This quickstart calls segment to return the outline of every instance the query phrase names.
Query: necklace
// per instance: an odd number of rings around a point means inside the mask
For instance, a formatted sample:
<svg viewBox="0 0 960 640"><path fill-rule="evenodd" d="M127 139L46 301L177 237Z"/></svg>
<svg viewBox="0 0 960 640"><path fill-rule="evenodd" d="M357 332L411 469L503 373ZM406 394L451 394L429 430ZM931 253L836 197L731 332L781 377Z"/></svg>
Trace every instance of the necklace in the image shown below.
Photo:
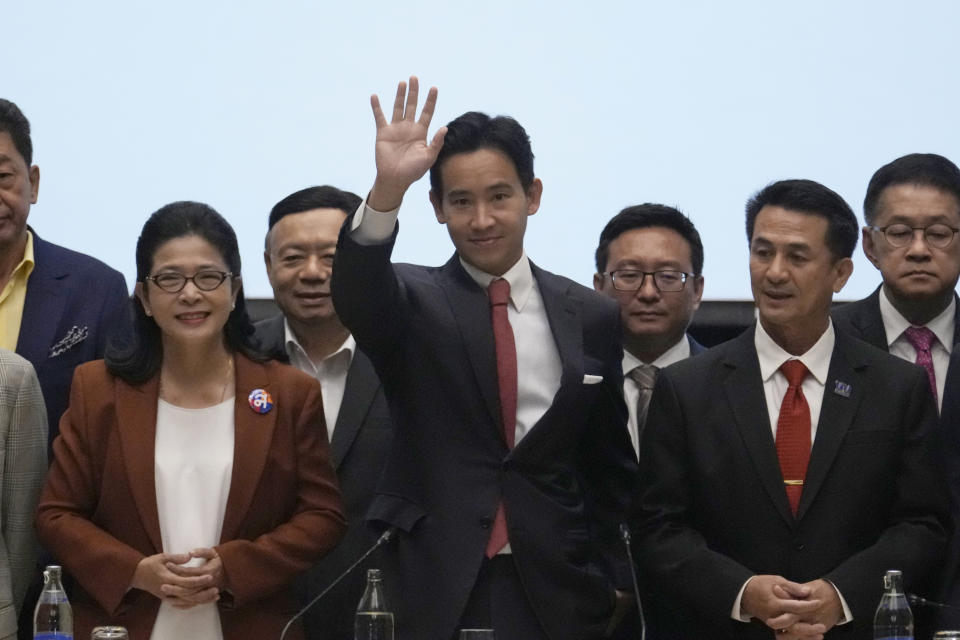
<svg viewBox="0 0 960 640"><path fill-rule="evenodd" d="M234 359L232 354L228 354L225 371L223 376L224 380L221 390L218 403L224 402L227 390L233 380L234 366ZM171 404L177 405L176 398L171 398L168 390L165 389L163 372L161 368L161 373L159 377L158 390L158 395Z"/></svg>

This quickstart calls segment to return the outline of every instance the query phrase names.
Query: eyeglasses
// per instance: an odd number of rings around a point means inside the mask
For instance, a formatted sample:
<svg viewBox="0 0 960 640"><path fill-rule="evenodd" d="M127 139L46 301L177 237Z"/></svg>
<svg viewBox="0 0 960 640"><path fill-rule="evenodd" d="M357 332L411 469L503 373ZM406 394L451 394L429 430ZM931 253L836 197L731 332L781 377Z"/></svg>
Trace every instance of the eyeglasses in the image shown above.
<svg viewBox="0 0 960 640"><path fill-rule="evenodd" d="M186 285L187 281L192 281L195 287L202 291L211 291L216 289L228 278L233 278L233 273L213 270L205 270L196 272L193 276L187 276L177 273L163 273L152 276L146 276L144 280L151 281L159 288L170 293L176 293L182 291Z"/></svg>
<svg viewBox="0 0 960 640"><path fill-rule="evenodd" d="M647 275L651 276L658 291L665 292L676 292L682 290L687 279L691 274L675 270L662 270L650 272L628 269L622 269L602 274L610 277L615 289L621 291L635 291L641 289Z"/></svg>
<svg viewBox="0 0 960 640"><path fill-rule="evenodd" d="M912 227L903 223L896 223L882 227L870 226L870 230L882 232L890 245L897 248L908 246L913 240L916 231L922 231L924 239L929 246L940 249L948 247L953 241L960 229L954 228L942 223L938 223L923 227Z"/></svg>

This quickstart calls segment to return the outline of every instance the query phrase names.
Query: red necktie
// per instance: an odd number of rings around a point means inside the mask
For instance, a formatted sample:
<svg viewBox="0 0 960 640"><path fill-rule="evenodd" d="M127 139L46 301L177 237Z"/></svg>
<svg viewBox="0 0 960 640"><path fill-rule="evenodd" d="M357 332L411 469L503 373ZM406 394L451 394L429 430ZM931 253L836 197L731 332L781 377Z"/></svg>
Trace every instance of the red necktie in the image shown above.
<svg viewBox="0 0 960 640"><path fill-rule="evenodd" d="M782 402L777 425L776 447L787 496L793 513L796 517L801 495L811 449L811 421L809 407L802 391L801 384L809 370L798 360L788 360L780 368L786 377L789 385Z"/></svg>
<svg viewBox="0 0 960 640"><path fill-rule="evenodd" d="M927 374L935 402L938 402L938 394L931 350L931 346L936 338L935 334L928 327L916 327L910 326L903 332L909 343L913 346L916 352L915 364L924 368Z"/></svg>
<svg viewBox="0 0 960 640"><path fill-rule="evenodd" d="M496 352L498 387L500 399L502 425L507 446L512 449L515 442L517 402L517 359L514 335L508 317L508 306L510 294L510 284L506 279L498 278L491 282L488 289ZM508 536L502 499L498 505L486 551L487 558L492 558L508 544Z"/></svg>

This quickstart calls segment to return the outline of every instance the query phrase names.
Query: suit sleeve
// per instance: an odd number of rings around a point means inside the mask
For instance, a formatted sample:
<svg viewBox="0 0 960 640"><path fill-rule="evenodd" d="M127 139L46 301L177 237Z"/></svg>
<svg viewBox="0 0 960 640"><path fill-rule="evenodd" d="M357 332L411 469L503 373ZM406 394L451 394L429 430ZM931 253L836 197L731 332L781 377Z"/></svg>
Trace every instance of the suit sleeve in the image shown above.
<svg viewBox="0 0 960 640"><path fill-rule="evenodd" d="M322 399L319 385L314 384L298 405L302 406L295 420L287 425L294 433L297 504L289 520L251 540L239 539L229 541L215 547L223 562L233 606L242 606L264 596L284 589L297 574L307 569L338 543L346 529L346 523L335 476L329 460L325 431L323 425Z"/></svg>
<svg viewBox="0 0 960 640"><path fill-rule="evenodd" d="M667 370L661 372L654 387L640 450L640 474L637 513L637 549L642 578L647 586L656 587L658 598L676 603L679 607L688 606L716 620L729 620L731 609L742 586L754 573L726 555L711 550L695 525L692 510L690 455L688 451L688 430L697 428L687 423L674 385Z"/></svg>
<svg viewBox="0 0 960 640"><path fill-rule="evenodd" d="M389 241L383 244L364 245L357 242L350 232L353 216L345 221L340 233L331 285L334 303L341 321L350 329L360 347L375 363L378 373L398 367L405 335L401 285L390 259L399 227L398 223Z"/></svg>
<svg viewBox="0 0 960 640"><path fill-rule="evenodd" d="M882 593L882 577L887 569L897 568L903 570L905 591L924 591L933 584L928 578L938 574L949 529L948 491L944 481L941 459L937 451L937 414L926 374L918 369L902 400L906 408L902 417L902 445L898 468L890 468L890 475L895 477L895 499L891 510L889 527L882 531L875 543L849 558L826 576L837 588L850 607L855 619L871 618Z"/></svg>
<svg viewBox="0 0 960 640"><path fill-rule="evenodd" d="M40 386L32 366L24 362L23 367L9 367L11 375L15 371L20 376L11 392L14 398L4 450L2 505L0 509L0 521L3 525L2 536L8 556L12 593L17 610L21 608L26 590L34 574L37 549L32 520L47 468L46 448L47 438L47 417Z"/></svg>
<svg viewBox="0 0 960 640"><path fill-rule="evenodd" d="M618 311L611 306L611 313L605 314L606 326L601 325L596 335L607 336L603 389L592 413L583 441L583 455L580 461L580 474L584 477L588 503L591 507L594 521L598 524L597 536L603 557L616 588L632 591L633 587L625 547L620 535L620 523L630 523L630 513L636 488L637 468L635 454L626 425L627 413L623 398L622 351L620 344L620 323Z"/></svg>
<svg viewBox="0 0 960 640"><path fill-rule="evenodd" d="M94 394L104 394L103 387L88 383L85 378L86 367L78 367L71 388L69 407L60 420L60 435L54 443L54 457L40 499L35 522L41 544L59 559L90 595L111 615L116 615L119 611L138 564L144 555L96 525L92 519L100 501L99 491L101 470L97 469L91 449L97 446L95 435L104 431L97 429L97 419L88 413L88 399L95 403Z"/></svg>

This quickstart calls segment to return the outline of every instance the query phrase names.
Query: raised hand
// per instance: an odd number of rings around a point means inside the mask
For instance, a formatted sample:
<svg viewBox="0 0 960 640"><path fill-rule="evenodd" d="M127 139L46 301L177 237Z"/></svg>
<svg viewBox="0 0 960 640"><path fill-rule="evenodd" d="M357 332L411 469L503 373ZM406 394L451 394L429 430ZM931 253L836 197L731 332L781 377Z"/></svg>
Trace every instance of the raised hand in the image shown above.
<svg viewBox="0 0 960 640"><path fill-rule="evenodd" d="M427 136L437 99L437 88L431 88L422 109L419 121L416 117L419 89L418 78L410 77L408 92L407 83L399 82L390 122L387 122L376 95L371 96L371 104L377 128L375 156L377 169L376 180L367 200L368 205L375 210L384 211L392 210L400 206L403 196L410 185L419 180L433 164L443 144L446 127L438 129L431 142L427 144Z"/></svg>

